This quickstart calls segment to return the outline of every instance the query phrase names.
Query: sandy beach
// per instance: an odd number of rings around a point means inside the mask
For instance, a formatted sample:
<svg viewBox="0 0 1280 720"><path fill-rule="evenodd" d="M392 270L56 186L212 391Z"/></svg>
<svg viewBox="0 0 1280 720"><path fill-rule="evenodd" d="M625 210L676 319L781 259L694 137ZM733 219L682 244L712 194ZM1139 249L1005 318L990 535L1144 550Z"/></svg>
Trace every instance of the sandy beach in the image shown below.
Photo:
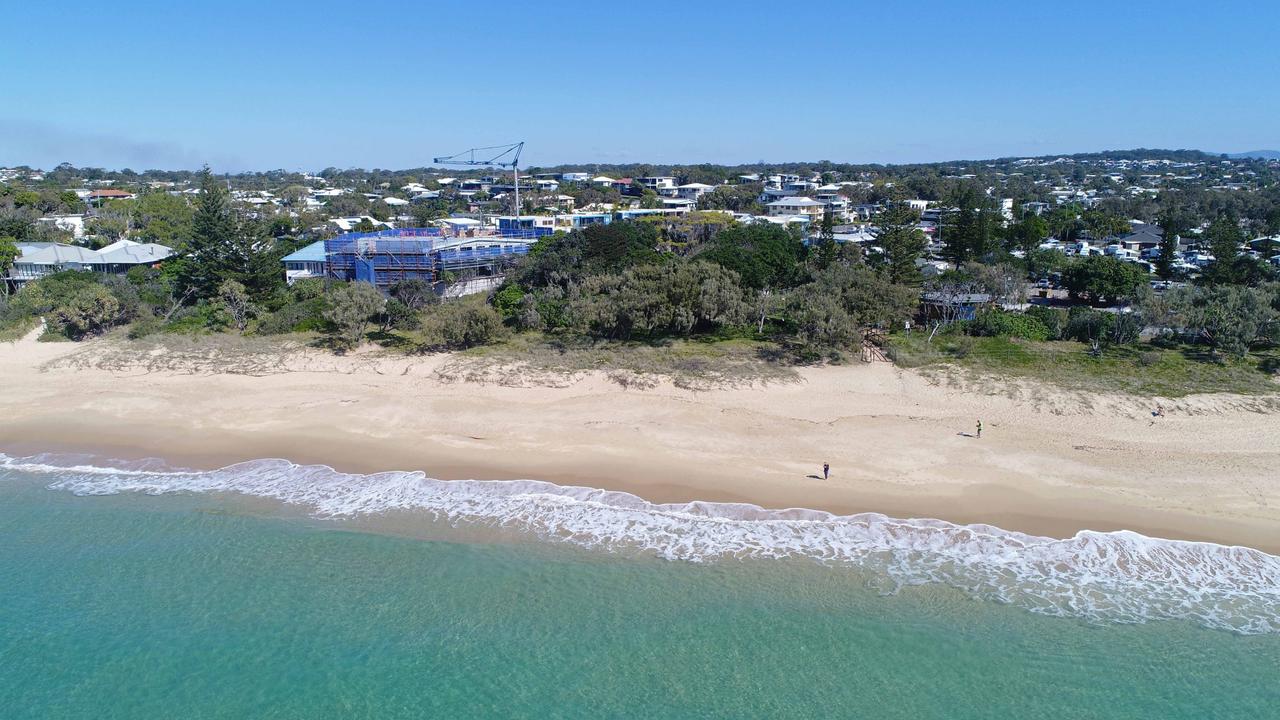
<svg viewBox="0 0 1280 720"><path fill-rule="evenodd" d="M519 372L486 381L461 381L441 371L449 356L409 357L368 353L347 357L300 349L248 373L215 372L216 363L154 362L158 349L137 365L104 360L119 341L40 343L32 338L0 345L0 451L13 455L55 451L87 452L122 459L158 457L191 467L210 468L244 460L278 457L356 472L417 469L439 479L534 479L628 491L655 502L702 500L749 502L772 508L807 507L841 513L878 512L897 517L930 517L1065 537L1081 529L1130 529L1154 536L1244 545L1280 553L1280 400L1217 395L1165 400L1089 395L1018 383L945 381L881 363L802 369L796 382L694 391L663 383L647 388L624 387L599 373L582 373L552 385L519 382ZM985 425L982 439L971 437L978 419ZM820 479L823 461L831 464L831 479ZM1157 402L1166 414L1151 418Z"/></svg>

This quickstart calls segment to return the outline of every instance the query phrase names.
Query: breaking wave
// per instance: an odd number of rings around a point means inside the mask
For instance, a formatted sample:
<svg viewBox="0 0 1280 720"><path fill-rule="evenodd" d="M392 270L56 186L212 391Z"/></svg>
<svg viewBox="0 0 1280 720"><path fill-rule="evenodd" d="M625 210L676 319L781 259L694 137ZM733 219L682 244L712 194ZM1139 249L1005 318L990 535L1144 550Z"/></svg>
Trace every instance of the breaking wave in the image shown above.
<svg viewBox="0 0 1280 720"><path fill-rule="evenodd" d="M1012 604L1037 613L1108 622L1138 623L1158 619L1185 619L1244 634L1280 633L1280 558L1250 548L1152 538L1136 533L1083 531L1068 539L1040 537L982 525L958 525L934 519L896 519L873 513L842 516L806 509L770 510L747 504L698 502L656 505L628 493L531 481L440 481L415 471L348 475L320 465L303 466L277 459L250 461L211 471L174 470L155 461L107 468L63 456L10 457L0 452L0 479L20 472L50 478L50 487L81 495L231 492L306 506L321 516L358 516L400 510L421 512L454 524L469 523L515 529L585 547L652 553L666 559L694 561L739 558L802 558L863 568L887 592L903 585L938 583L962 590L972 596Z"/></svg>

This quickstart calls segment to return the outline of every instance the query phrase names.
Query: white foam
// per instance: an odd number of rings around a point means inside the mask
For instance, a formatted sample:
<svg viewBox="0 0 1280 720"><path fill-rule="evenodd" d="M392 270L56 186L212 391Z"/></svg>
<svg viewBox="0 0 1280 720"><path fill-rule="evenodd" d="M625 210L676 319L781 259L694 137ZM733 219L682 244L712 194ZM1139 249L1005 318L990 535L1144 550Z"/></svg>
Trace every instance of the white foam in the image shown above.
<svg viewBox="0 0 1280 720"><path fill-rule="evenodd" d="M439 481L419 472L388 472L366 475L340 473L326 466L303 466L277 459L251 461L212 471L172 470L151 462L115 468L47 456L15 458L0 453L0 478L7 470L52 477L51 487L85 495L139 492L148 494L234 492L308 506L321 516L353 516L397 510L418 511L456 523L479 523L513 528L587 547L648 552L673 560L700 561L729 558L810 558L824 563L856 565L883 579L890 590L904 584L942 583L981 598L1010 603L1038 613L1129 623L1179 618L1247 634L1280 632L1280 558L1249 548L1151 538L1132 532L1081 532L1068 540L1039 537L983 525L959 525L932 519L900 520L873 513L842 516L806 509L767 510L754 505L718 503L654 504L627 493L533 481Z"/></svg>

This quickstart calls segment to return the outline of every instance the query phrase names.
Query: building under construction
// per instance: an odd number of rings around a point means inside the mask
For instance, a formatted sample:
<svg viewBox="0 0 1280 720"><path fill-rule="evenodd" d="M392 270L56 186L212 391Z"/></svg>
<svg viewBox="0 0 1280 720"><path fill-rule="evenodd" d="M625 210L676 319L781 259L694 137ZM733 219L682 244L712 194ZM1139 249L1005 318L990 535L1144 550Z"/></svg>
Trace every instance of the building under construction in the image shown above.
<svg viewBox="0 0 1280 720"><path fill-rule="evenodd" d="M499 234L464 234L452 236L437 228L406 228L367 233L349 233L324 241L324 270L327 277L343 280L368 282L379 287L386 287L402 280L419 279L433 284L446 272L457 273L472 270L480 274L490 274L503 259L526 254L530 245L539 237L549 234L550 230L507 231Z"/></svg>

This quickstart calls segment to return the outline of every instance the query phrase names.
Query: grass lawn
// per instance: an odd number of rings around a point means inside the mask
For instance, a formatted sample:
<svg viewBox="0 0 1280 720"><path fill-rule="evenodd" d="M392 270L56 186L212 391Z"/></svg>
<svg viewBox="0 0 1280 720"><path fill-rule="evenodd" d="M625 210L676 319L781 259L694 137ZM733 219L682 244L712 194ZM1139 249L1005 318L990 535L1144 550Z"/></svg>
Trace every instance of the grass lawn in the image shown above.
<svg viewBox="0 0 1280 720"><path fill-rule="evenodd" d="M972 337L951 334L935 336L931 344L924 333L894 334L889 340L889 354L900 366L913 367L953 364L983 375L1033 379L1072 389L1150 396L1178 397L1191 394L1223 392L1256 395L1280 392L1275 373L1280 366L1280 354L1275 350L1260 354L1252 354L1243 360L1221 361L1213 358L1202 348L1193 346L1159 347L1147 343L1104 350L1101 357L1093 357L1084 344L1072 341L1037 342L1005 337Z"/></svg>

